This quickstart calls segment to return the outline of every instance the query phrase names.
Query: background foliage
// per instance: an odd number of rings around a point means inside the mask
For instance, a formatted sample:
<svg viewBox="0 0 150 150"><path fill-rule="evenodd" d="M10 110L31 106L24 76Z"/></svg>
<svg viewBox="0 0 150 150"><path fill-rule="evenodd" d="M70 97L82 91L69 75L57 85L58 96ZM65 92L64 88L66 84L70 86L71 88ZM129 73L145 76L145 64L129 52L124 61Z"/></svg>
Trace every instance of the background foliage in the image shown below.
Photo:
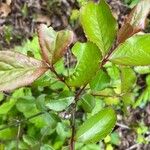
<svg viewBox="0 0 150 150"><path fill-rule="evenodd" d="M69 139L71 135L70 124L70 117L71 111L69 106L73 101L74 93L68 91L68 87L57 79L55 75L48 72L36 81L30 86L19 89L10 94L8 93L0 93L0 100L1 104L0 109L0 133L1 149L11 150L16 149L39 149L44 150L63 149L67 149ZM118 120L117 125L113 132L97 144L85 144L77 142L76 149L89 150L108 149L106 150L121 149L121 144L125 142L124 138L128 138L127 134L130 133L129 140L134 140L127 142L130 144L125 147L139 146L144 145L148 150L149 142L149 125L150 123L148 119L150 114L149 112L150 86L150 75L149 77L150 70L149 66L139 67L121 67L110 62L104 66L104 69L99 71L89 85L85 90L81 98L82 100L77 102L76 125L78 127L87 119L94 115L105 107L110 106L114 108L118 111ZM92 65L90 60L100 59L92 55L87 62L87 60L79 61L87 55L92 44L90 42L86 44L77 43L73 48L73 54L77 57L78 63L76 67L75 72L66 82L77 87L82 85L87 77L91 78L93 75L93 71L87 75L84 71L84 66L85 62L89 66L98 67ZM20 46L15 46L14 49L20 52L39 59L40 57L38 39L36 35L34 35L32 40L27 40ZM56 71L66 76L74 71L74 60L68 64L73 67L68 71L68 65L66 62L66 57L55 64ZM121 61L121 63L129 65L134 62L134 64L146 64L149 60L149 55L145 55L145 59L139 61L130 59L131 55L129 55L128 61ZM73 8L69 23L73 26L78 23L78 10ZM11 43L12 36L11 32L12 32L11 26L6 26L4 32L6 43ZM125 45L121 45L118 49L118 54L114 54L111 62L120 63L118 55L120 54ZM137 0L129 1L123 1L130 8L137 4ZM136 47L143 46L142 41L148 40L144 43L149 43L149 39L145 38L144 37ZM28 15L28 8L24 4L23 15ZM132 38L126 41L130 48L132 42ZM86 2L84 1L78 1L79 8ZM83 77L79 81L76 77L76 73ZM101 57L95 45L94 51L98 53L96 56ZM102 55L104 56L109 46L108 44ZM78 46L82 49L82 56L78 51ZM114 39L114 35L112 35L112 42ZM83 130L77 134L81 135ZM115 22L114 24L114 30L116 29ZM100 49L101 49L101 45L97 45ZM89 89L90 87L92 91L92 94ZM137 37L137 41L140 37L140 36ZM52 3L47 6L50 7ZM98 35L102 33L95 33ZM148 47L146 44L144 47ZM130 49L135 52L135 50Z"/></svg>

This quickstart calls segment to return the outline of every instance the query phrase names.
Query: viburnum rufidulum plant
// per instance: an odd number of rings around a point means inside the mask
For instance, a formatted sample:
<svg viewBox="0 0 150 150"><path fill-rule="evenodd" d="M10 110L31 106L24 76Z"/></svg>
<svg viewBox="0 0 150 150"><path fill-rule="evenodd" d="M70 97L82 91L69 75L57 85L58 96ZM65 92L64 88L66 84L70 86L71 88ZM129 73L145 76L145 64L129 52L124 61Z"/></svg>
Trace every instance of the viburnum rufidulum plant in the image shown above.
<svg viewBox="0 0 150 150"><path fill-rule="evenodd" d="M63 76L58 73L55 68L55 65L64 55L73 41L73 32L69 30L63 30L56 32L52 27L48 27L43 24L39 25L38 30L38 34L41 56L42 60L38 60L20 53L12 51L0 51L0 91L5 92L10 92L20 87L29 85L45 73L50 70L52 74L54 74L57 79L66 85L65 89L73 93L72 96L64 97L60 100L58 100L45 104L48 109L59 113L70 107L71 111L71 125L72 133L69 144L71 150L73 150L76 141L85 143L98 142L112 131L117 121L116 113L112 107L107 107L98 112L85 121L81 126L77 127L75 126L76 118L77 104L81 101L83 109L87 112L91 112L95 96L107 96L99 92L106 88L111 81L106 72L107 65L118 65L121 73L121 90L119 94L120 99L125 99L130 95L130 91L133 85L136 80L136 76L131 67L138 66L146 66L150 65L150 34L137 34L145 28L146 24L146 20L150 10L150 0L141 0L134 8L129 15L120 29L118 29L117 21L113 16L109 6L104 0L101 0L96 3L91 1L87 2L80 10L80 21L87 39L86 43L76 42L71 50L73 54L77 59L77 63L71 75L67 76ZM115 97L116 93L114 93Z"/></svg>

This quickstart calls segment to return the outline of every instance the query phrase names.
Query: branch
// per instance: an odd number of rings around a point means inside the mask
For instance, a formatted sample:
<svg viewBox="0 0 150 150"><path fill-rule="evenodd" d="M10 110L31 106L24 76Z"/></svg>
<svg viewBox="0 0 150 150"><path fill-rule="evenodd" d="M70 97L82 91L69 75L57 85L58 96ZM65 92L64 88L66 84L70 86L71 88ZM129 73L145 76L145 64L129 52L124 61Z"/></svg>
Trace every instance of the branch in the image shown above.
<svg viewBox="0 0 150 150"><path fill-rule="evenodd" d="M49 70L50 68L51 72L53 72L58 79L58 80L62 82L67 86L70 91L71 91L71 87L65 82L64 77L62 77L58 74L53 66L51 68L49 65Z"/></svg>
<svg viewBox="0 0 150 150"><path fill-rule="evenodd" d="M126 129L130 130L131 128L126 125L118 123L116 123L117 126L123 128L124 129Z"/></svg>
<svg viewBox="0 0 150 150"><path fill-rule="evenodd" d="M100 67L101 68L106 64L109 59L109 58L116 48L118 47L119 43L118 44L117 39L115 39L114 45L110 50L106 56L107 57L103 57L105 58L103 59L101 64Z"/></svg>
<svg viewBox="0 0 150 150"><path fill-rule="evenodd" d="M72 134L70 144L70 150L74 150L74 146L75 148L74 143L75 128L75 114L77 101L78 101L81 94L86 87L87 85L87 83L84 87L79 90L75 96L75 100L74 98L75 102L75 103L72 113L71 117L72 115L71 119L73 120L71 120ZM101 66L100 64L100 69L105 65L113 51L115 50L118 45L117 42L117 40L115 40L115 42L114 46L109 52L106 56L102 61Z"/></svg>
<svg viewBox="0 0 150 150"><path fill-rule="evenodd" d="M20 136L21 128L21 124L18 125L18 130L16 140L17 141L16 146L16 150L19 150L19 144Z"/></svg>
<svg viewBox="0 0 150 150"><path fill-rule="evenodd" d="M17 120L16 122L9 124L8 125L1 128L0 127L0 131L8 128L14 127L18 127L18 125L22 125L21 124L26 122L34 118L44 114L45 112L40 112L27 118L23 119L19 121ZM47 110L46 112L50 112L52 110Z"/></svg>
<svg viewBox="0 0 150 150"><path fill-rule="evenodd" d="M74 135L75 137L75 117L76 109L77 101L78 101L80 96L84 90L86 88L87 84L84 86L79 90L78 91L75 96L74 101L75 101L74 105L72 105L71 121L71 125L72 133L70 141L70 150L74 150L75 148Z"/></svg>

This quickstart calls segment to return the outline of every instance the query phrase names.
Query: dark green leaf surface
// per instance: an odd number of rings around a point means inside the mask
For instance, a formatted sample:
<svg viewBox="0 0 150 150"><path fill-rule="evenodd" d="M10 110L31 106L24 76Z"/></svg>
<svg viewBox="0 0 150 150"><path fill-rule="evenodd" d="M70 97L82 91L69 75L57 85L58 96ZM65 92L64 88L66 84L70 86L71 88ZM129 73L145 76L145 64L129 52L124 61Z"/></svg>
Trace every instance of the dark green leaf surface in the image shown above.
<svg viewBox="0 0 150 150"><path fill-rule="evenodd" d="M105 55L108 51L112 45L115 39L117 31L117 23L113 16L109 7L104 0L101 0L99 3L89 2L84 6L81 9L80 16L80 20L83 27L85 33L88 39L93 42L99 47L102 52L103 55Z"/></svg>
<svg viewBox="0 0 150 150"><path fill-rule="evenodd" d="M76 133L75 140L80 141L78 142L90 143L97 142L103 139L104 138L111 132L115 125L116 121L116 116L115 111L111 108L105 108L90 118L91 119L86 120L84 124L80 126Z"/></svg>
<svg viewBox="0 0 150 150"><path fill-rule="evenodd" d="M136 35L132 37L127 40L116 49L112 55L111 54L110 61L111 61L116 64L122 65L135 66L143 66L150 65L150 34L146 34L144 35Z"/></svg>
<svg viewBox="0 0 150 150"><path fill-rule="evenodd" d="M98 48L95 44L89 42L87 43L78 43L80 42L76 43L72 49L73 54L77 57L77 64L75 68L74 72L71 76L66 79L67 84L71 86L79 87L83 85L86 85L92 78L96 73L98 70L100 64L101 58L101 54Z"/></svg>
<svg viewBox="0 0 150 150"><path fill-rule="evenodd" d="M48 70L47 66L41 61L35 59L16 52L10 51L0 51L0 91L8 91L13 90L17 88L31 84L34 81Z"/></svg>

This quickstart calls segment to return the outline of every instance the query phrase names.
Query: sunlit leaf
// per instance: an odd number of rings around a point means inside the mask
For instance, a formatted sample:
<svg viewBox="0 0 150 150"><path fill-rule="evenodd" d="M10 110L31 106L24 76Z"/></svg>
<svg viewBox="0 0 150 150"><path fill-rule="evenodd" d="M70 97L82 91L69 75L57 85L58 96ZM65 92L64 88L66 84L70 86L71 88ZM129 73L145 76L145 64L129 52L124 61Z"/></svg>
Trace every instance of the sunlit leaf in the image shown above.
<svg viewBox="0 0 150 150"><path fill-rule="evenodd" d="M111 132L115 125L116 121L116 115L114 110L110 108L105 108L93 116L89 119L85 121L83 125L81 125L77 131L75 138L75 140L80 141L78 142L90 143L97 142L103 139L104 138Z"/></svg>
<svg viewBox="0 0 150 150"><path fill-rule="evenodd" d="M98 70L100 64L101 58L101 54L98 48L95 44L89 42L87 43L79 43L79 42L75 44L72 50L74 55L77 57L77 64L75 68L74 72L71 76L66 79L67 84L71 86L79 87L88 83L96 73Z"/></svg>
<svg viewBox="0 0 150 150"><path fill-rule="evenodd" d="M0 91L8 91L13 90L17 88L31 84L34 81L48 70L47 66L41 61L35 59L16 52L10 51L0 51Z"/></svg>
<svg viewBox="0 0 150 150"><path fill-rule="evenodd" d="M112 61L112 62L120 65L137 66L143 66L150 65L150 34L147 34L143 35L136 35L130 38L123 43L119 46L118 47L113 53L110 57L110 61Z"/></svg>
<svg viewBox="0 0 150 150"><path fill-rule="evenodd" d="M150 72L150 66L137 66L135 67L134 68L135 72L139 74L149 74Z"/></svg>
<svg viewBox="0 0 150 150"><path fill-rule="evenodd" d="M109 50L115 40L116 35L117 31L117 23L111 12L110 8L109 7L106 3L105 0L101 0L99 3L89 2L84 6L81 9L80 16L80 20L83 27L85 33L88 39L93 42L99 47L102 52L103 55L105 55Z"/></svg>

